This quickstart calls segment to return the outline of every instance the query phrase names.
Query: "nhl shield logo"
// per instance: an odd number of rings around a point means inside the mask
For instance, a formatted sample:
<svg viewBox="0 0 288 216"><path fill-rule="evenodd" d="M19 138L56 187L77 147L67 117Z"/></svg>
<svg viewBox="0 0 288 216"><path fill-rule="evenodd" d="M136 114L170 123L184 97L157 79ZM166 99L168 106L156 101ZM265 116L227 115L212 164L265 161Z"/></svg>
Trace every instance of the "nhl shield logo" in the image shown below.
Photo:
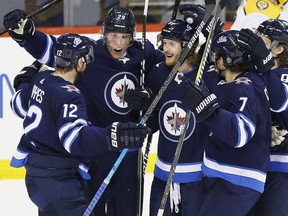
<svg viewBox="0 0 288 216"><path fill-rule="evenodd" d="M129 113L130 109L129 110L128 105L124 100L124 96L126 91L131 89L135 89L135 88L138 84L138 80L136 76L133 74L129 72L120 72L122 73L118 73L109 80L105 88L104 94L105 100L106 103L111 110L116 113L122 115Z"/></svg>

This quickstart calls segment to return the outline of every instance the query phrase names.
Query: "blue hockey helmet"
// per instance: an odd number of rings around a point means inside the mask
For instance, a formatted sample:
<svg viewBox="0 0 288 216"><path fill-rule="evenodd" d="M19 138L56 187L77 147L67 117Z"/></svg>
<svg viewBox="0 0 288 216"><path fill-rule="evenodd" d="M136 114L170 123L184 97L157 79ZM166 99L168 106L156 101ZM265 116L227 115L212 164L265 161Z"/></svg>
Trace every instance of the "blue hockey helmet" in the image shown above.
<svg viewBox="0 0 288 216"><path fill-rule="evenodd" d="M288 32L286 27L285 29L285 25L280 20L274 19L270 19L263 21L258 27L256 33L259 33L267 37L271 40L272 44L277 42L276 46L280 43L288 44Z"/></svg>
<svg viewBox="0 0 288 216"><path fill-rule="evenodd" d="M224 63L228 66L233 66L247 62L250 62L250 58L249 54L240 50L237 44L237 38L239 34L239 31L235 30L228 30L230 31L225 31L218 34L214 37L211 46L210 57L210 61L214 63L216 63L216 61L219 57L223 57Z"/></svg>
<svg viewBox="0 0 288 216"><path fill-rule="evenodd" d="M161 32L161 39L165 38L173 40L179 41L182 43L182 47L186 46L186 45L190 40L195 32L196 29L194 28L186 22L182 20L178 19L177 20L173 20L167 23L164 27Z"/></svg>
<svg viewBox="0 0 288 216"><path fill-rule="evenodd" d="M111 8L106 16L104 21L103 24L103 33L105 34L112 31L115 32L127 33L131 33L134 38L136 34L136 23L135 18L133 12L129 9L124 8L115 6L116 7Z"/></svg>
<svg viewBox="0 0 288 216"><path fill-rule="evenodd" d="M94 56L93 47L88 42L89 39L86 38L77 34L75 34L68 33L60 36L57 41L54 48L53 52L55 59L56 65L66 68L67 67L72 67L76 65L79 59L83 57L86 63L90 63L94 61Z"/></svg>
<svg viewBox="0 0 288 216"><path fill-rule="evenodd" d="M288 21L280 19L277 19L284 25L286 32L288 32Z"/></svg>

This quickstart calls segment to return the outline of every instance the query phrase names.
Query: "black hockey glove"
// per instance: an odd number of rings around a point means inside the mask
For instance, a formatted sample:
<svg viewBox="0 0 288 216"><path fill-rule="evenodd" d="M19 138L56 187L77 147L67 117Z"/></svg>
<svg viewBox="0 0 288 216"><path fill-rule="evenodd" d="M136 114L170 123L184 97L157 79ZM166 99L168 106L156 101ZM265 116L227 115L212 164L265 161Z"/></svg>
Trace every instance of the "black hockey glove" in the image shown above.
<svg viewBox="0 0 288 216"><path fill-rule="evenodd" d="M211 30L211 25L208 24L211 22L211 21L213 17L211 16L206 23L203 28L202 32L206 39L208 37L209 33ZM222 32L223 31L222 29L224 26L224 22L223 22L219 19L216 24L215 28L214 35L218 35L217 34Z"/></svg>
<svg viewBox="0 0 288 216"><path fill-rule="evenodd" d="M205 14L205 9L204 7L200 5L190 4L183 4L179 6L179 12L184 16L183 19L183 20L189 24L193 27L197 27L199 25L203 18Z"/></svg>
<svg viewBox="0 0 288 216"><path fill-rule="evenodd" d="M34 22L30 19L26 19L26 14L23 10L17 9L6 14L3 19L3 24L5 28L13 39L19 43L21 43L27 38L34 35L35 31L35 27Z"/></svg>
<svg viewBox="0 0 288 216"><path fill-rule="evenodd" d="M211 116L211 115L219 106L217 98L214 94L210 92L206 86L203 81L198 85L194 84L194 82L189 82L187 78L183 78L185 79L184 84L186 89L187 89L183 96L181 100L184 106L185 106L194 113L197 122L203 121L204 120Z"/></svg>
<svg viewBox="0 0 288 216"><path fill-rule="evenodd" d="M256 34L254 33L249 29L241 29L239 32L238 41L238 45L241 50L249 54L250 54L256 70L260 72L267 72L271 70L271 68L275 65L274 60L270 51L266 46L262 38Z"/></svg>
<svg viewBox="0 0 288 216"><path fill-rule="evenodd" d="M143 90L139 87L135 89L127 90L125 93L124 99L128 104L129 109L138 110L146 111L149 107L154 98L151 89L147 87Z"/></svg>
<svg viewBox="0 0 288 216"><path fill-rule="evenodd" d="M31 80L34 76L40 69L42 65L41 63L36 60L31 65L24 67L14 79L14 81L13 86L15 90L18 90L19 85L24 82L30 83Z"/></svg>
<svg viewBox="0 0 288 216"><path fill-rule="evenodd" d="M143 145L144 140L147 134L148 134L152 131L148 127L131 122L126 122L122 123L118 122L114 122L114 123L106 128L107 136L107 142L108 148L110 151L114 151L116 152L125 148L141 148Z"/></svg>

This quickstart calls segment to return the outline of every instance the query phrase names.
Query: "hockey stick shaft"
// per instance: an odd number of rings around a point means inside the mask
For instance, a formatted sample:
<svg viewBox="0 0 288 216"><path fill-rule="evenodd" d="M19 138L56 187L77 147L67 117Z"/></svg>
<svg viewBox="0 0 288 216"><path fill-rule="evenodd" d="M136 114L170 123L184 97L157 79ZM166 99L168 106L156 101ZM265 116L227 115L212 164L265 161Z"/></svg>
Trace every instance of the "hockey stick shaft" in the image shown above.
<svg viewBox="0 0 288 216"><path fill-rule="evenodd" d="M198 27L195 33L181 53L181 54L175 65L164 82L148 109L142 118L139 123L140 124L144 125L147 120L152 113L154 109L164 93L172 79L173 79L179 68L183 62L188 53L197 39L203 28L205 24L208 20L210 16L209 14L205 15L202 21ZM94 197L87 208L84 214L84 216L88 216L91 212L101 196L110 182L111 179L115 173L128 151L128 149L123 149L120 155L117 159L115 163L107 176L99 188ZM207 2L214 2L211 0L207 0ZM213 5L209 5L213 7L215 6Z"/></svg>
<svg viewBox="0 0 288 216"><path fill-rule="evenodd" d="M186 133L189 123L190 117L192 113L189 109L186 114L185 119L184 125L181 131L179 139L174 156L165 188L163 194L157 216L163 216L166 204L173 178L176 168L182 149ZM207 39L203 54L200 63L196 76L195 83L199 83L200 80L203 73L204 68L205 64L210 48L211 43L214 33L216 24L221 12L223 4L219 5L219 3L216 3L216 10L217 11L213 10L212 14L214 14L210 22L209 23L208 27L212 26L210 29Z"/></svg>
<svg viewBox="0 0 288 216"><path fill-rule="evenodd" d="M136 205L137 216L142 216L143 198L143 190L144 182L143 184L144 179L143 164L143 155L142 148L138 149L137 164L137 207ZM141 70L140 85L142 90L144 90L145 82L145 53L146 33L146 23L148 11L148 8L149 0L145 0L143 16L142 41L142 49L143 55L141 65ZM142 118L143 113L141 109L140 114L140 118ZM148 136L152 136L152 134L150 135Z"/></svg>
<svg viewBox="0 0 288 216"><path fill-rule="evenodd" d="M50 2L40 8L32 13L26 16L26 18L28 18L29 19L34 17L46 10L58 3L64 0L54 0ZM0 32L0 36L7 32L7 30L5 29Z"/></svg>
<svg viewBox="0 0 288 216"><path fill-rule="evenodd" d="M175 172L176 166L178 162L180 155L182 149L183 143L185 136L189 123L190 117L192 113L190 110L189 110L186 115L184 125L181 131L181 132L177 146L173 160L170 170L169 174L164 191L161 201L159 210L158 211L157 216L163 216L165 207L170 190L170 189L172 182L173 177Z"/></svg>
<svg viewBox="0 0 288 216"><path fill-rule="evenodd" d="M110 182L114 174L123 160L128 151L128 149L124 149L121 153L117 160L110 171L107 176L104 180L93 198L84 213L83 216L89 216L105 190Z"/></svg>
<svg viewBox="0 0 288 216"><path fill-rule="evenodd" d="M172 20L176 19L177 15L178 8L181 2L181 0L175 0L175 2L173 8L171 19Z"/></svg>

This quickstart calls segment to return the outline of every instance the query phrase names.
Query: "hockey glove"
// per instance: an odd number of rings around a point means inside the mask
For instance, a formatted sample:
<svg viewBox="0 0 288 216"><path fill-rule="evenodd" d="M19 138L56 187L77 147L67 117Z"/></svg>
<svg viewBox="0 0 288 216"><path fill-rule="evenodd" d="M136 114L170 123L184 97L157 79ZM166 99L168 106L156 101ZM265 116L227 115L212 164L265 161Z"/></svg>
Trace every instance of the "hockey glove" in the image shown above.
<svg viewBox="0 0 288 216"><path fill-rule="evenodd" d="M129 108L135 110L139 110L146 111L149 107L151 103L153 100L153 94L150 88L147 88L147 87L143 90L138 87L139 88L128 90L125 93L125 94L124 98L127 103Z"/></svg>
<svg viewBox="0 0 288 216"><path fill-rule="evenodd" d="M272 126L272 138L271 147L277 146L282 144L281 143L285 140L285 139L288 132L288 131L284 129L280 129L278 130L277 126Z"/></svg>
<svg viewBox="0 0 288 216"><path fill-rule="evenodd" d="M202 31L203 35L207 38L211 30L211 25L209 25L213 17L211 16L205 24ZM217 34L222 32L223 31L222 29L224 26L224 22L223 22L220 20L218 20L215 27L214 35L218 35Z"/></svg>
<svg viewBox="0 0 288 216"><path fill-rule="evenodd" d="M183 96L181 100L184 106L185 106L194 113L197 122L199 122L204 120L211 116L212 114L219 106L217 98L214 94L210 92L206 86L203 81L198 85L195 85L194 82L187 82L187 77L184 83L186 89L187 89Z"/></svg>
<svg viewBox="0 0 288 216"><path fill-rule="evenodd" d="M131 122L119 123L121 122L114 122L114 123L106 128L107 136L107 143L109 151L116 151L114 152L121 150L125 148L141 148L143 145L144 140L147 134L151 132L150 128L148 128L148 127Z"/></svg>
<svg viewBox="0 0 288 216"><path fill-rule="evenodd" d="M179 12L184 16L183 19L183 20L189 24L193 27L197 27L199 25L205 14L205 9L204 7L200 5L188 4L183 4L179 6Z"/></svg>
<svg viewBox="0 0 288 216"><path fill-rule="evenodd" d="M3 24L5 28L8 32L9 34L16 42L21 43L28 37L33 36L35 32L35 27L34 22L30 19L26 19L26 13L22 10L17 9L10 12L4 16L3 20Z"/></svg>
<svg viewBox="0 0 288 216"><path fill-rule="evenodd" d="M238 45L241 50L249 54L251 54L250 55L255 66L255 69L259 72L267 72L271 70L271 68L275 65L274 60L270 51L266 46L264 42L261 37L254 33L249 29L241 29L239 32L238 41Z"/></svg>
<svg viewBox="0 0 288 216"><path fill-rule="evenodd" d="M34 76L40 69L42 65L41 63L36 60L31 65L24 67L14 79L14 81L13 86L15 90L18 90L18 88L20 84L25 82L30 83L31 80Z"/></svg>

